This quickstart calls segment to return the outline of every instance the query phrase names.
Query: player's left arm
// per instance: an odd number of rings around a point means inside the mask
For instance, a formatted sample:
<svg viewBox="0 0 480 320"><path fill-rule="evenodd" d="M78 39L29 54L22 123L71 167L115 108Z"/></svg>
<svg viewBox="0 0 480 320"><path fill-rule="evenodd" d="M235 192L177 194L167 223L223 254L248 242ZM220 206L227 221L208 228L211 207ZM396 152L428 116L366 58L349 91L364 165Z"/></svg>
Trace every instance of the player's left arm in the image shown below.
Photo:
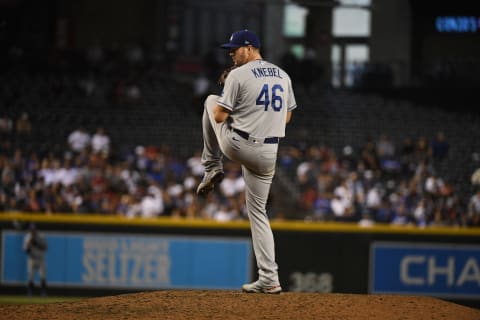
<svg viewBox="0 0 480 320"><path fill-rule="evenodd" d="M214 118L217 123L219 123L223 122L227 119L230 114L229 110L228 110L217 104L214 108Z"/></svg>

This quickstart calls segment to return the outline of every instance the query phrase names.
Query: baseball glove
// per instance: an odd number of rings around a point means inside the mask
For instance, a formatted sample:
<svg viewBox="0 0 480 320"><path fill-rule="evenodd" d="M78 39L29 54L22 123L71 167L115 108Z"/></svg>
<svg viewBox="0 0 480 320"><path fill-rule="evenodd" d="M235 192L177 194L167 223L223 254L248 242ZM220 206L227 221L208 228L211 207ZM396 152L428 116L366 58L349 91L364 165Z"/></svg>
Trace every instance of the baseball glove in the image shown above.
<svg viewBox="0 0 480 320"><path fill-rule="evenodd" d="M218 85L223 86L224 86L225 82L226 79L229 74L232 70L236 68L236 66L231 66L223 71L217 81Z"/></svg>

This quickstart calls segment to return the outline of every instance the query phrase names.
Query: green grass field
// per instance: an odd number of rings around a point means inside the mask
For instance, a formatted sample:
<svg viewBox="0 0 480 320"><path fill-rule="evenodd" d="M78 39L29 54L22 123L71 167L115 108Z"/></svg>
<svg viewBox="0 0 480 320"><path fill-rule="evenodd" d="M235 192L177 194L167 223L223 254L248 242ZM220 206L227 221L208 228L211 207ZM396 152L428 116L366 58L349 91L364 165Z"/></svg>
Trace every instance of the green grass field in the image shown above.
<svg viewBox="0 0 480 320"><path fill-rule="evenodd" d="M34 296L30 297L18 295L0 295L0 304L44 304L51 303L66 302L77 301L83 299L79 297L72 297L50 296L44 297L38 296Z"/></svg>

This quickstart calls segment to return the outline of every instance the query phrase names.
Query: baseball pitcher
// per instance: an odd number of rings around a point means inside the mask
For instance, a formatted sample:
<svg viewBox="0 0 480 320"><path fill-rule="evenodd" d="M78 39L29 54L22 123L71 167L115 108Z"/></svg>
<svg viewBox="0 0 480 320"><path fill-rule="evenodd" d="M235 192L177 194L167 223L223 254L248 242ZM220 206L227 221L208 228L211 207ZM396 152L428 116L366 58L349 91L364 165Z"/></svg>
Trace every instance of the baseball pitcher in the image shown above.
<svg viewBox="0 0 480 320"><path fill-rule="evenodd" d="M296 105L291 80L287 73L276 65L262 59L260 51L260 42L256 34L248 30L242 30L233 33L228 43L222 45L221 47L228 50L234 64L232 69L221 75L220 82L224 81L222 96L210 95L205 101L202 121L204 146L201 163L205 166L205 174L197 189L197 194L205 195L224 179L222 159L223 155L241 164L243 177L245 181L246 206L250 222L253 246L258 268L258 280L242 286L243 292L276 294L282 291L278 275L278 268L275 258L274 238L266 211L267 200L275 170L279 140L285 136L285 125L290 121L292 112Z"/></svg>

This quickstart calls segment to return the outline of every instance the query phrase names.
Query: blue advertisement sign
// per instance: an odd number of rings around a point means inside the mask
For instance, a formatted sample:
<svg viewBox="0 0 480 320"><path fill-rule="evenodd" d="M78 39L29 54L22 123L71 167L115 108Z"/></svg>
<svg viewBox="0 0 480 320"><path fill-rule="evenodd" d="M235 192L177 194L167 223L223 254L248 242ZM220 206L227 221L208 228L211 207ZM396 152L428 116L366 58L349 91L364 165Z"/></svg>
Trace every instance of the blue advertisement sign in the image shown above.
<svg viewBox="0 0 480 320"><path fill-rule="evenodd" d="M474 299L480 297L480 245L455 245L451 244L423 243L374 242L370 249L370 271L369 292L376 293L414 294L435 296L447 298L470 298Z"/></svg>
<svg viewBox="0 0 480 320"><path fill-rule="evenodd" d="M80 234L49 232L43 232L49 246L46 256L48 286L57 286L142 289L162 288L237 289L244 283L251 281L251 243L249 239L244 238L165 236L124 235L114 234ZM25 284L27 275L26 266L26 255L22 249L24 233L11 231L2 233L2 260L1 281L6 284Z"/></svg>

